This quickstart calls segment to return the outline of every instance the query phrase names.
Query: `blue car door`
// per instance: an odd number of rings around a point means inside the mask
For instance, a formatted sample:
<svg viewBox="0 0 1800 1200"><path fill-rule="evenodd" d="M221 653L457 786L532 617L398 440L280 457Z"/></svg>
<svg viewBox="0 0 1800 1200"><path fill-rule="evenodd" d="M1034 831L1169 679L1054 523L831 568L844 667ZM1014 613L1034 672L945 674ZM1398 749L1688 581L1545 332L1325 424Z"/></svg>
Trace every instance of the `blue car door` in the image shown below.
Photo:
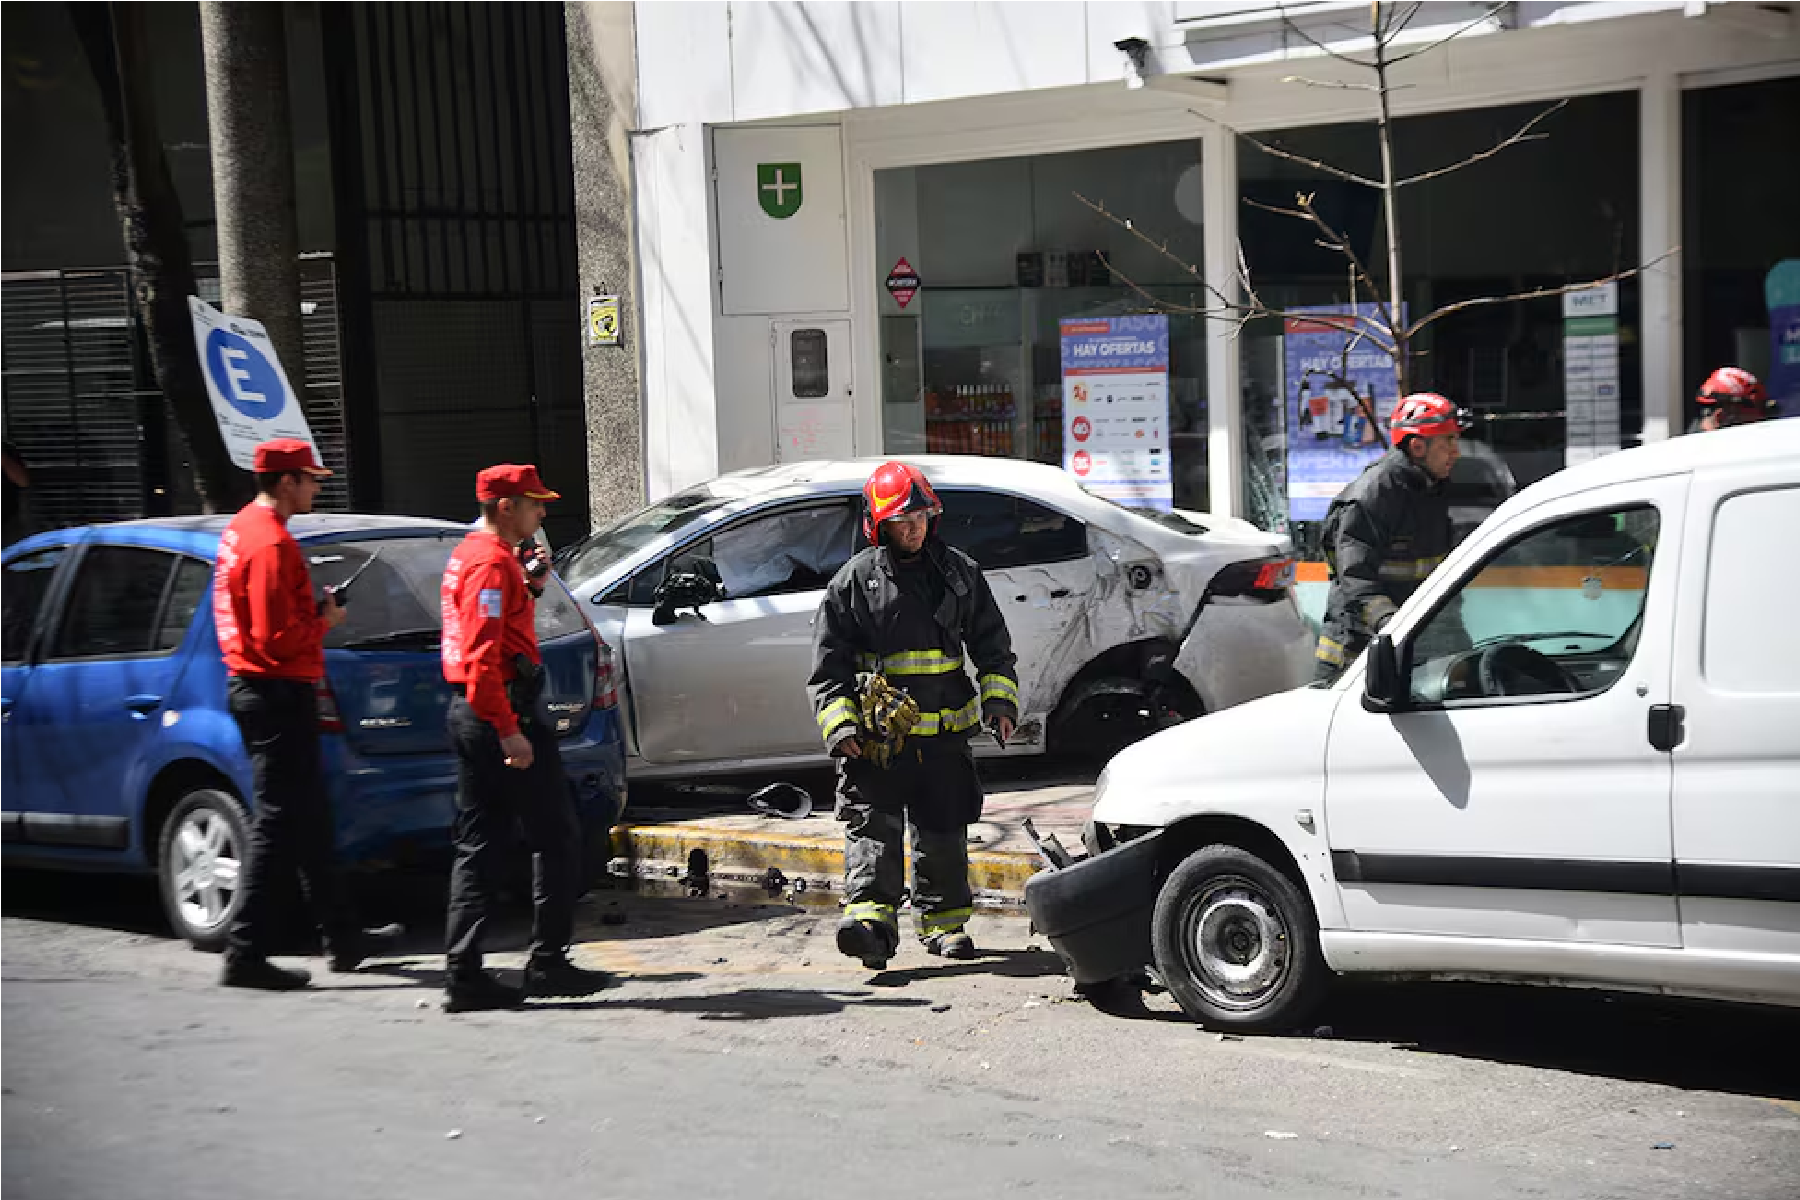
<svg viewBox="0 0 1800 1200"><path fill-rule="evenodd" d="M159 549L139 546L90 545L80 554L56 623L30 681L32 709L45 719L33 734L41 741L40 756L63 793L59 817L26 822L25 837L36 843L97 850L123 850L131 844L131 826L148 783L146 769L163 723L165 700L173 694L186 658L180 651L199 604L207 597L212 568L205 561Z"/></svg>
<svg viewBox="0 0 1800 1200"><path fill-rule="evenodd" d="M25 813L61 811L61 790L38 760L39 741L33 734L43 723L31 706L32 657L35 643L48 623L58 571L71 557L70 546L59 545L22 552L6 561L0 595L3 600L3 647L0 651L0 757L3 762L4 836L7 842L20 840Z"/></svg>

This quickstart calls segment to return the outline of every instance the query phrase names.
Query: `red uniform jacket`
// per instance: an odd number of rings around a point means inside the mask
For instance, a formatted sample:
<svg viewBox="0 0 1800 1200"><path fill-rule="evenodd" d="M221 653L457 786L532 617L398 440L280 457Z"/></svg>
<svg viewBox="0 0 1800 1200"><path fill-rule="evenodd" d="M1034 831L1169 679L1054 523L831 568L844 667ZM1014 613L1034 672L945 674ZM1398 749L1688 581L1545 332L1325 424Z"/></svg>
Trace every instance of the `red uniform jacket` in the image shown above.
<svg viewBox="0 0 1800 1200"><path fill-rule="evenodd" d="M273 508L252 501L235 516L222 535L215 571L214 608L217 637L228 672L235 675L315 681L324 676L323 640L326 630L301 549Z"/></svg>
<svg viewBox="0 0 1800 1200"><path fill-rule="evenodd" d="M494 726L502 738L519 732L519 724L504 687L514 677L513 658L521 653L534 663L541 662L535 631L535 605L514 550L493 534L483 530L470 533L450 558L444 574L441 591L443 672L447 681L464 685L468 703L479 717Z"/></svg>

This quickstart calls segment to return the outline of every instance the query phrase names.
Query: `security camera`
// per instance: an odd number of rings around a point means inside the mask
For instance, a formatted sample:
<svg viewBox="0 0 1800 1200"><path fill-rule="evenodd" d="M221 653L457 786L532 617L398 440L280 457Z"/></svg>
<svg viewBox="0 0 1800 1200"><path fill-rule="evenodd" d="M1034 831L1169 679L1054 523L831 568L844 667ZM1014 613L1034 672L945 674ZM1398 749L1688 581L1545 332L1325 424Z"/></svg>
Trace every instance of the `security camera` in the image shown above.
<svg viewBox="0 0 1800 1200"><path fill-rule="evenodd" d="M1151 44L1141 37L1131 37L1113 42L1116 49L1127 57L1128 65L1126 80L1127 87L1135 89L1143 86Z"/></svg>

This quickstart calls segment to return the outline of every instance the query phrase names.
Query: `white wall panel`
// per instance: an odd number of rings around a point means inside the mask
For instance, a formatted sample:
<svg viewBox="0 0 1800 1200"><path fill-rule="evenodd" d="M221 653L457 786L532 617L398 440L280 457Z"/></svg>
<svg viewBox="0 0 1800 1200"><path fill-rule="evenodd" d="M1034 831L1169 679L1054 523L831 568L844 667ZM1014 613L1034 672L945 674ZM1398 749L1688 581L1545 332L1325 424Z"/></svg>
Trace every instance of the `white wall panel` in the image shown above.
<svg viewBox="0 0 1800 1200"><path fill-rule="evenodd" d="M901 53L905 64L905 102L912 103L994 93L1078 85L1087 82L1086 6L1075 2L1016 4L947 2L905 5L900 16Z"/></svg>
<svg viewBox="0 0 1800 1200"><path fill-rule="evenodd" d="M721 312L728 315L817 313L848 308L843 170L840 129L835 125L715 129L716 204L722 273ZM792 187L787 171L777 186L759 181L760 165L799 166L799 210L779 219L765 211L758 196L769 186Z"/></svg>
<svg viewBox="0 0 1800 1200"><path fill-rule="evenodd" d="M636 37L639 72L639 113L634 128L647 129L688 122L727 122L736 119L732 109L731 6L721 0L696 0L690 3L642 3L635 5Z"/></svg>
<svg viewBox="0 0 1800 1200"><path fill-rule="evenodd" d="M900 4L891 0L865 3L736 3L731 5L732 91L736 121L890 105L901 102Z"/></svg>

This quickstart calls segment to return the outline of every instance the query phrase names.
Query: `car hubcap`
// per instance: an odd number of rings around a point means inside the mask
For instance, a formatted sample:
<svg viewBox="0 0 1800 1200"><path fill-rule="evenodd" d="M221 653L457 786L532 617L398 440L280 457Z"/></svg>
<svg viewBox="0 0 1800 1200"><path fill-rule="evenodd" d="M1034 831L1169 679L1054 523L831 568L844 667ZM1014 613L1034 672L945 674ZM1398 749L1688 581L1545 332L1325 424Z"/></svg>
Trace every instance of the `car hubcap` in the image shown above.
<svg viewBox="0 0 1800 1200"><path fill-rule="evenodd" d="M241 867L240 850L231 825L219 812L210 809L197 809L184 816L173 841L177 909L185 923L196 933L212 932L224 921L240 886Z"/></svg>
<svg viewBox="0 0 1800 1200"><path fill-rule="evenodd" d="M1280 988L1288 973L1291 945L1288 929L1277 906L1253 884L1239 877L1215 879L1203 890L1189 910L1189 927L1196 982L1208 1001L1222 1008L1245 1010L1258 1007Z"/></svg>

